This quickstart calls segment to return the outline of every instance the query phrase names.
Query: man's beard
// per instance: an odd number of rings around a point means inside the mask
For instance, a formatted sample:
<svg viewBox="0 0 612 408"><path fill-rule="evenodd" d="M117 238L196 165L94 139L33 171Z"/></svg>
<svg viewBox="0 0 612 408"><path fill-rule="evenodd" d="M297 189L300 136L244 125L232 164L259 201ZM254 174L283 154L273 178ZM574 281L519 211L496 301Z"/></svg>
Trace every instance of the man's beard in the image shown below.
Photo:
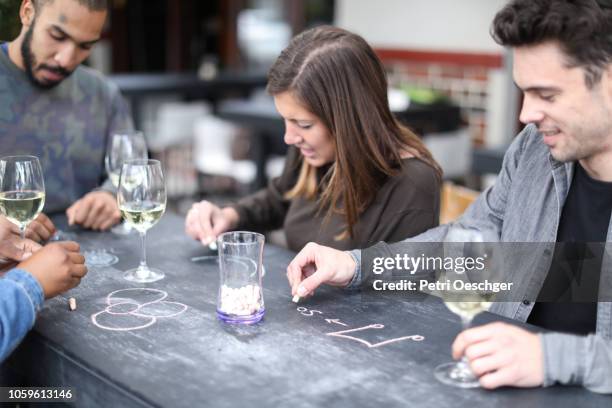
<svg viewBox="0 0 612 408"><path fill-rule="evenodd" d="M37 87L43 89L50 89L60 84L65 78L69 76L72 72L59 67L51 67L42 63L40 66L36 66L36 59L31 49L31 43L32 43L35 20L33 23L25 34L24 39L21 45L21 53L26 74L31 83ZM58 81L45 81L43 82L37 79L34 74L34 69L39 70L44 69L51 71L64 77Z"/></svg>

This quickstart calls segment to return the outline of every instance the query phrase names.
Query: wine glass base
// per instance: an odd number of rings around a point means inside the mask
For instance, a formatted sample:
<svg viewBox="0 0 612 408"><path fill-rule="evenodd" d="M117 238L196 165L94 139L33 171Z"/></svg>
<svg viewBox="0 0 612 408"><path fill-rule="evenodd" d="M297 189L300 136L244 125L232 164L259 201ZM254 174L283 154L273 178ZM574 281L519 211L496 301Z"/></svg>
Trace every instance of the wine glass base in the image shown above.
<svg viewBox="0 0 612 408"><path fill-rule="evenodd" d="M118 224L111 228L111 232L114 234L121 235L128 235L135 231L130 225L124 222Z"/></svg>
<svg viewBox="0 0 612 408"><path fill-rule="evenodd" d="M225 313L217 309L217 315L218 319L226 323L235 324L246 324L248 325L258 323L263 317L265 313L265 309L263 308L251 315L247 315L243 316L230 314Z"/></svg>
<svg viewBox="0 0 612 408"><path fill-rule="evenodd" d="M445 384L461 388L477 388L481 386L478 380L469 369L463 368L456 362L450 362L448 363L442 364L436 367L434 371L434 375L436 379Z"/></svg>
<svg viewBox="0 0 612 408"><path fill-rule="evenodd" d="M92 250L86 251L83 254L85 258L85 265L93 267L105 267L110 266L115 264L119 261L118 257L103 250Z"/></svg>
<svg viewBox="0 0 612 408"><path fill-rule="evenodd" d="M144 268L138 267L129 270L124 273L123 277L127 280L132 282L141 283L149 283L157 281L162 279L166 276L163 271L153 268Z"/></svg>
<svg viewBox="0 0 612 408"><path fill-rule="evenodd" d="M54 234L54 235L50 237L48 241L50 242L65 241L76 241L77 237L77 235L76 234L58 229Z"/></svg>

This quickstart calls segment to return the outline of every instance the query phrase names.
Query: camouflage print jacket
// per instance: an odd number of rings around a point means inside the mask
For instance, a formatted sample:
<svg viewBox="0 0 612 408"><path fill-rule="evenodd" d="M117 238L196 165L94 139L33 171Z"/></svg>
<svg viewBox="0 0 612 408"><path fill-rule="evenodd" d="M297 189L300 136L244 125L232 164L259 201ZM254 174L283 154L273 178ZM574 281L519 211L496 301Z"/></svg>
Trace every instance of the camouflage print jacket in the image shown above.
<svg viewBox="0 0 612 408"><path fill-rule="evenodd" d="M48 90L41 90L32 85L26 74L13 63L4 51L0 49L0 156L26 154L38 156L44 171L46 194L44 212L51 213L65 210L75 201L87 193L101 186L105 178L104 157L108 137L113 131L133 127L128 107L115 85L104 79L102 75L81 65L71 75L55 88Z"/></svg>

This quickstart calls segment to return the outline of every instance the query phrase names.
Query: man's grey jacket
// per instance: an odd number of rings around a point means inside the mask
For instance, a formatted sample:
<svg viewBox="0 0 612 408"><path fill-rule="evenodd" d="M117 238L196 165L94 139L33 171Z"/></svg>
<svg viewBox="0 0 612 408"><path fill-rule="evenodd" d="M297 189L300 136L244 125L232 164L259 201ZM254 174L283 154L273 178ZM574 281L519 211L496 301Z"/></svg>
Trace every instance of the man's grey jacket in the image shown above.
<svg viewBox="0 0 612 408"><path fill-rule="evenodd" d="M562 209L570 187L574 171L574 163L564 163L554 160L534 125L528 125L514 140L505 155L502 168L494 186L482 193L457 222L463 226L494 228L501 242L534 242L534 249L527 256L516 260L516 273L512 280L514 284L513 299L536 299L551 265L553 254L550 245L535 245L535 243L555 243ZM541 335L543 345L545 386L558 382L564 384L579 384L595 392L612 393L612 278L612 254L607 245L602 262L597 313L596 335L582 336L550 332ZM379 243L371 249L379 256L390 256L401 251L402 243L439 242L443 240L449 225L441 225L422 234L395 244ZM490 311L525 323L534 305L534 302L524 301L494 303ZM357 287L369 277L367 271L361 271L361 250L350 251L357 263L357 272L349 287ZM612 227L609 223L606 241L612 241Z"/></svg>

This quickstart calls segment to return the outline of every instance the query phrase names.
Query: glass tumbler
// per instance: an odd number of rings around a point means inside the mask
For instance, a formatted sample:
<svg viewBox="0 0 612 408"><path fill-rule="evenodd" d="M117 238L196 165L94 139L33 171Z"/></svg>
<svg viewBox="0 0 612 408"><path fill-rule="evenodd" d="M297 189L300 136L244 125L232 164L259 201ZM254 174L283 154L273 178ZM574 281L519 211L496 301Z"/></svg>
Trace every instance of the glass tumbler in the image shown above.
<svg viewBox="0 0 612 408"><path fill-rule="evenodd" d="M265 311L262 286L263 269L262 264L265 237L259 233L240 231L222 233L217 239L220 273L220 278L217 307L217 317L224 322L231 323L253 324L261 320Z"/></svg>

